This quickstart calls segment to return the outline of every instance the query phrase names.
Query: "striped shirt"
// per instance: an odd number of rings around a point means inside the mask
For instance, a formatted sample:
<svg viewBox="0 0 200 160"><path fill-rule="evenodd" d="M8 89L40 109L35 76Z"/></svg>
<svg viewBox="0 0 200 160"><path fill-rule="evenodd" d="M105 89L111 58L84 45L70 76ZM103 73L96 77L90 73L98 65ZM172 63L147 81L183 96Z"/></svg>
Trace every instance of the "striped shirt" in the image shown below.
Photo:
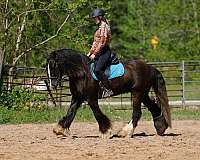
<svg viewBox="0 0 200 160"><path fill-rule="evenodd" d="M106 22L102 21L99 27L96 31L94 35L94 40L92 46L90 50L90 54L94 54L97 55L101 50L104 46L109 45L109 44L111 37L111 31L110 27Z"/></svg>

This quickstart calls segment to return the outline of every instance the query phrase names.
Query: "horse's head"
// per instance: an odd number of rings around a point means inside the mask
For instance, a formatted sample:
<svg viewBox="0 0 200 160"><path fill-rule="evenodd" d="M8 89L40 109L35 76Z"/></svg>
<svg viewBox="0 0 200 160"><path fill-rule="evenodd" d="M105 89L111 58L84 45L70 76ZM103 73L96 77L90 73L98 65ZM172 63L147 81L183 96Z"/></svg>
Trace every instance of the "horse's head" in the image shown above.
<svg viewBox="0 0 200 160"><path fill-rule="evenodd" d="M47 56L47 63L46 67L50 84L50 87L55 89L61 81L63 76L65 75L69 77L74 77L70 79L78 80L81 76L84 79L87 68L87 63L89 59L88 57L84 56L77 51L70 49L59 49L61 50L56 50L51 53Z"/></svg>
<svg viewBox="0 0 200 160"><path fill-rule="evenodd" d="M62 76L58 61L57 62L56 57L55 55L51 56L53 55L49 55L47 59L47 64L46 71L47 69L48 78L50 83L50 87L53 89L56 89L59 83L61 82Z"/></svg>

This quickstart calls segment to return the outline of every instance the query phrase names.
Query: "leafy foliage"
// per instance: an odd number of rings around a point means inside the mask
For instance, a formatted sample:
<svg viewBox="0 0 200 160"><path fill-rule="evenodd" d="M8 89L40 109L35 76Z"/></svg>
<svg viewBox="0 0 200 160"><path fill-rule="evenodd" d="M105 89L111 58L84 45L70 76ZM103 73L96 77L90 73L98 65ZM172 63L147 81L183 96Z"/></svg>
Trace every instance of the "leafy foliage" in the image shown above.
<svg viewBox="0 0 200 160"><path fill-rule="evenodd" d="M46 104L42 104L42 100L43 102L45 100L45 96L38 95L33 93L32 91L27 89L23 89L15 87L10 93L8 92L2 92L0 96L0 107L4 107L5 108L19 111L22 110L42 110L46 108L47 107Z"/></svg>
<svg viewBox="0 0 200 160"><path fill-rule="evenodd" d="M172 61L186 59L195 59L200 53L199 47L200 41L200 31L199 24L200 16L200 11L197 7L200 5L199 1L195 1L179 0L176 1L172 0L167 1L163 0L158 1L156 0L146 0L134 1L126 0L122 2L115 1L113 8L115 27L118 31L114 33L113 46L116 46L116 51L124 57L133 57L142 58L151 61ZM156 49L153 49L151 46L150 41L153 35L157 35L159 39L159 43Z"/></svg>
<svg viewBox="0 0 200 160"><path fill-rule="evenodd" d="M0 10L2 17L1 16L2 24L0 28L4 31L0 33L0 37L2 37L4 43L0 42L0 46L5 52L5 62L12 63L15 59L19 55L33 46L46 40L50 37L56 35L57 31L68 15L70 15L68 20L62 28L60 33L53 39L44 44L32 49L31 52L27 53L19 60L18 64L32 65L37 66L45 65L45 53L49 53L53 50L60 48L75 48L84 52L87 53L90 47L90 43L95 29L92 28L91 22L88 16L92 9L97 7L102 8L102 7L106 10L111 6L110 2L106 1L96 1L92 2L88 0L69 1L63 0L49 0L41 1L37 0L33 1L25 0L9 1L6 9L6 1L0 3L1 10ZM19 45L19 48L16 46Z"/></svg>
<svg viewBox="0 0 200 160"><path fill-rule="evenodd" d="M112 49L117 53L120 58L141 58L150 61L169 61L187 59L195 59L199 58L200 52L200 16L200 10L199 9L200 1L189 0L158 0L135 0L137 1L128 0L120 1L116 0L108 1L104 0L100 1L78 0L46 0L42 1L36 0L32 1L28 0L10 0L0 2L0 21L1 19L0 27L1 31L0 36L0 47L5 54L5 63L12 63L17 56L35 45L44 41L55 34L69 13L70 17L66 22L57 36L44 44L37 46L20 58L18 64L32 66L41 66L45 65L45 54L60 48L73 48L81 51L86 54L88 52L93 39L93 34L95 30L96 26L94 22L88 18L89 13L95 8L101 8L105 9L107 13L106 17L111 21L111 26L113 35L112 40ZM159 38L159 43L156 49L153 49L150 43L153 34Z"/></svg>

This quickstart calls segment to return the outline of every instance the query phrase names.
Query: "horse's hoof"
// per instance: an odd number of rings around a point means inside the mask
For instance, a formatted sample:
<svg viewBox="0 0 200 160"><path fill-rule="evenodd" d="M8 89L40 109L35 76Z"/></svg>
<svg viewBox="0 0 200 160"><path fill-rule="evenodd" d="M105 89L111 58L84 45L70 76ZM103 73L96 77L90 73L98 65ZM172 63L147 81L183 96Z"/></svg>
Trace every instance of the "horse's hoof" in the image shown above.
<svg viewBox="0 0 200 160"><path fill-rule="evenodd" d="M53 129L53 133L57 135L58 136L64 136L65 137L69 135L70 133L69 129L66 129L59 125L58 125L54 128Z"/></svg>
<svg viewBox="0 0 200 160"><path fill-rule="evenodd" d="M154 121L154 125L156 129L158 135L161 136L165 133L165 131L168 127L168 125L164 117L165 116L162 116L160 117L155 120Z"/></svg>
<svg viewBox="0 0 200 160"><path fill-rule="evenodd" d="M53 133L57 135L63 135L64 133L64 127L63 129L60 125L56 125L53 129Z"/></svg>
<svg viewBox="0 0 200 160"><path fill-rule="evenodd" d="M116 136L116 137L123 138L131 138L132 136L132 134L127 132L128 131L122 130L120 130L120 132L119 130Z"/></svg>
<svg viewBox="0 0 200 160"><path fill-rule="evenodd" d="M127 138L131 138L133 135L135 127L134 129L133 127L132 120L127 124L119 131L118 131L117 135L118 137Z"/></svg>
<svg viewBox="0 0 200 160"><path fill-rule="evenodd" d="M128 133L123 130L119 130L121 131L118 131L117 136L118 137L124 138L128 136Z"/></svg>
<svg viewBox="0 0 200 160"><path fill-rule="evenodd" d="M112 130L110 128L106 133L102 133L101 136L102 139L111 139L113 137L112 132Z"/></svg>

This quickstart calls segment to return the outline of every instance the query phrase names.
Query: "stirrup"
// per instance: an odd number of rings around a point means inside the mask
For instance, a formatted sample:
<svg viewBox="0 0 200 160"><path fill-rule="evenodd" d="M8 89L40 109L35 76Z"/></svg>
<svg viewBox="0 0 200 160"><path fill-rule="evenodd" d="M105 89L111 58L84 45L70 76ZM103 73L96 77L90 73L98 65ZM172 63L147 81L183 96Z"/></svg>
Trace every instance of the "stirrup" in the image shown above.
<svg viewBox="0 0 200 160"><path fill-rule="evenodd" d="M110 88L109 90L105 88L103 91L102 96L103 98L112 96L114 94L112 90Z"/></svg>

